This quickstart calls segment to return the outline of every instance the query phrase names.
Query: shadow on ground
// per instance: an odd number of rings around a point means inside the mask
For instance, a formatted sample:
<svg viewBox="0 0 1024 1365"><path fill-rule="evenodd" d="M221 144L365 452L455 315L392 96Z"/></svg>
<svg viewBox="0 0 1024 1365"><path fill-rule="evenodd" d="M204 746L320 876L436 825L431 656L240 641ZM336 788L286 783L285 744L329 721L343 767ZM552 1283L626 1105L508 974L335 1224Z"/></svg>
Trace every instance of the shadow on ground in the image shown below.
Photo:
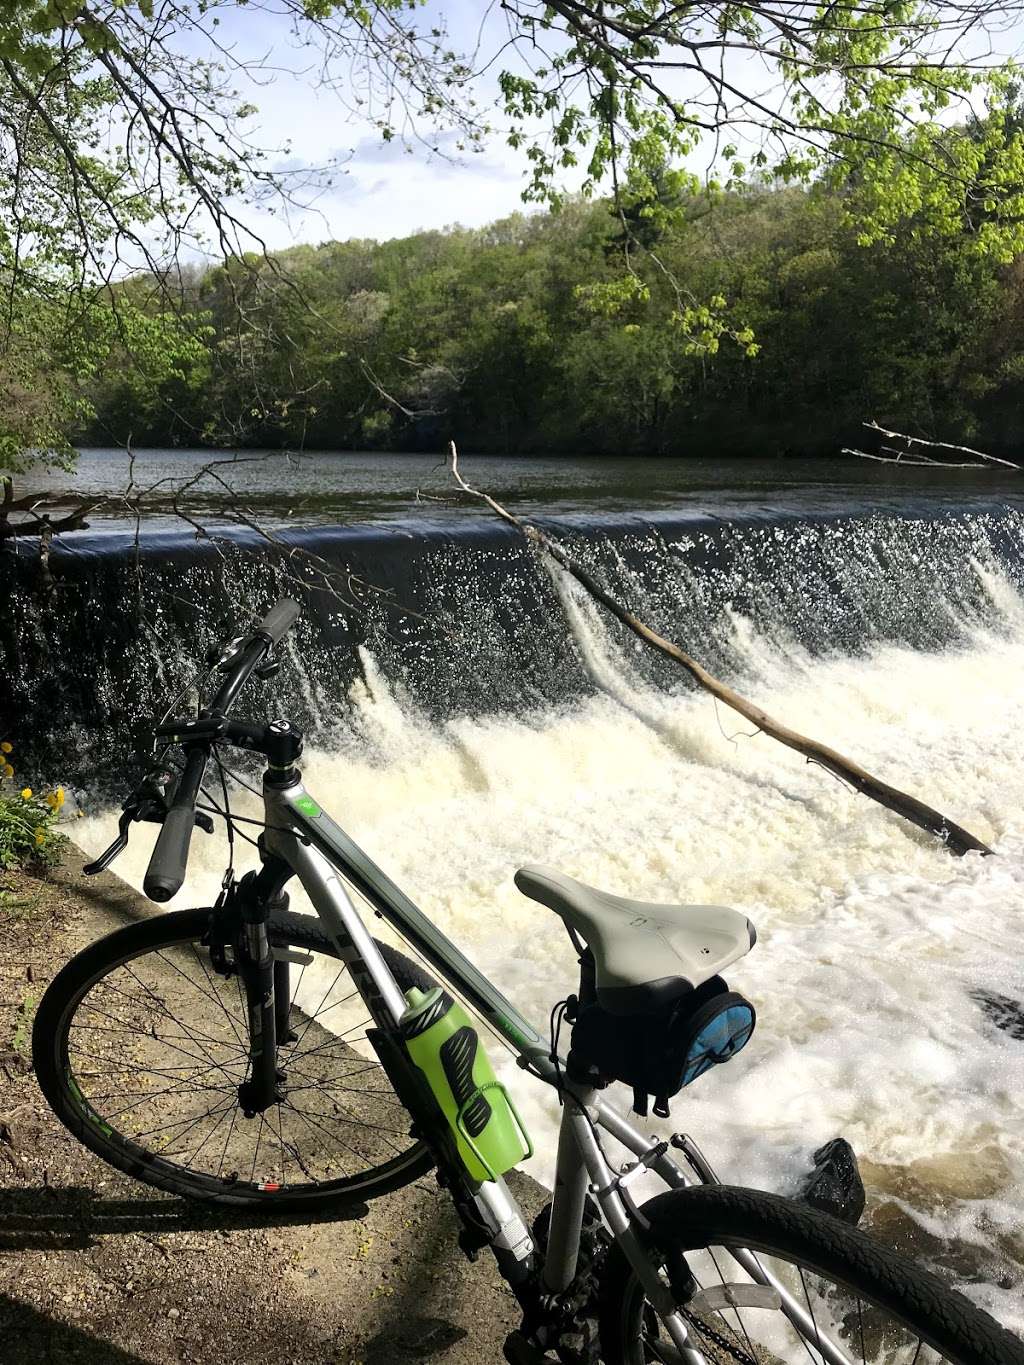
<svg viewBox="0 0 1024 1365"><path fill-rule="evenodd" d="M0 1294L0 1341L4 1342L4 1365L52 1365L61 1365L65 1362L101 1362L105 1365L147 1365L142 1357L126 1352L83 1329L60 1322L28 1305Z"/></svg>
<svg viewBox="0 0 1024 1365"><path fill-rule="evenodd" d="M175 1232L208 1232L221 1230L301 1227L358 1220L368 1213L367 1205L354 1206L343 1214L308 1212L269 1215L265 1212L217 1210L187 1200L171 1198L103 1198L87 1187L39 1188L0 1188L0 1252L35 1250L52 1251L89 1248L102 1236L141 1232L151 1235Z"/></svg>

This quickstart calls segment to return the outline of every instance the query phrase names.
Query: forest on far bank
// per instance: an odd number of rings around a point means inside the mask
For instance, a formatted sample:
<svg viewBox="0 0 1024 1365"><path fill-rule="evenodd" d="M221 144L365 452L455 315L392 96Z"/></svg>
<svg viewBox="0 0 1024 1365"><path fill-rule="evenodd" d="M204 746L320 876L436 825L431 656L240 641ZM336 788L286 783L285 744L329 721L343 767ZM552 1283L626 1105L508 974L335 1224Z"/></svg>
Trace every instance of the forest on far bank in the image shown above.
<svg viewBox="0 0 1024 1365"><path fill-rule="evenodd" d="M649 208L627 223L605 202L570 201L557 212L517 214L479 230L453 228L382 242L358 239L292 248L267 261L258 256L209 269L183 267L178 282L194 339L157 384L128 365L109 364L91 396L97 417L76 434L82 443L357 449L434 449L450 437L481 453L832 454L869 418L923 436L971 441L998 453L1020 451L1024 425L1024 259L1002 264L960 236L919 235L911 218L886 241L861 246L838 194L819 188L746 189ZM137 279L120 287L145 311L149 282ZM623 274L623 248L632 246L633 275Z"/></svg>

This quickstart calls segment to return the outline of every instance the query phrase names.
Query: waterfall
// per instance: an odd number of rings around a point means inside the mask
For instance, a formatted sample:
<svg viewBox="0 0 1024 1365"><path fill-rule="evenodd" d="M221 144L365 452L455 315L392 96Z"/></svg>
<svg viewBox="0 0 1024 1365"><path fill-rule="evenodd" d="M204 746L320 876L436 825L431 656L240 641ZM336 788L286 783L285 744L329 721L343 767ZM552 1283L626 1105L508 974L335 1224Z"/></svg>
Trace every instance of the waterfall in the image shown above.
<svg viewBox="0 0 1024 1365"><path fill-rule="evenodd" d="M538 1025L575 984L573 953L556 916L518 894L511 877L519 863L545 861L610 892L659 901L732 903L758 925L758 946L727 975L758 1007L758 1032L741 1056L678 1096L671 1125L651 1120L652 1132L686 1128L708 1149L725 1179L790 1191L816 1145L841 1133L854 1144L893 1233L932 1252L953 1233L980 1297L1009 1323L1021 1324L1024 1109L1021 1044L979 1005L979 993L1024 999L1019 930L1024 921L1024 559L1019 511L973 505L972 512L720 521L678 516L550 525L634 610L776 715L948 812L995 845L999 857L951 859L930 839L746 727L622 631L558 575L553 581L514 537L484 522L453 533L309 532L310 544L389 592L362 621L313 593L277 680L255 686L240 714L294 714L310 732L303 766L310 791ZM109 841L113 820L104 795L123 780L127 723L163 707L234 613L257 616L278 591L281 566L236 544L224 558L170 536L146 550L141 586L131 576L130 550L110 539L58 559L75 612L45 614L22 589L11 606L26 670L11 680L11 704L40 722L39 763L79 784L89 813L75 831L90 853ZM532 1172L550 1179L558 1102L520 1073L495 1043L490 1048L539 1146ZM222 836L195 836L191 885L172 904L205 903L216 894L226 857ZM140 886L154 832L141 826L117 870ZM140 589L149 630L137 629L131 606ZM239 794L240 813L255 814L251 796Z"/></svg>

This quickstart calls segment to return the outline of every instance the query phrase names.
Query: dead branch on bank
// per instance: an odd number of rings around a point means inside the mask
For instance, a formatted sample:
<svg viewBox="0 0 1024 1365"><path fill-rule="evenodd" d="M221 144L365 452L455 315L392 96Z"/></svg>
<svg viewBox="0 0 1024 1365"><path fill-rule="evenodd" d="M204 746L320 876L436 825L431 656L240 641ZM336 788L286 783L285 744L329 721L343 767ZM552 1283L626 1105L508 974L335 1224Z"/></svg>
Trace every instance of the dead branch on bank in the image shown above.
<svg viewBox="0 0 1024 1365"><path fill-rule="evenodd" d="M391 592L367 581L350 568L333 563L310 548L290 542L279 530L265 526L227 476L238 467L283 457L277 454L214 456L184 478L163 477L146 486L136 480L136 454L130 439L123 444L128 458L127 482L123 491L84 497L68 492L38 492L15 497L12 477L0 477L0 554L14 548L18 541L36 541L41 596L48 600L64 586L50 561L55 535L89 529L88 517L95 513L117 515L133 524L134 576L140 613L142 529L146 517L165 516L191 531L197 542L207 543L225 566L239 547L228 532L235 527L252 533L253 541L270 552L279 571L282 591L323 593L349 617L365 617L373 607L396 608ZM194 501L198 486L214 487L219 498L207 519ZM251 605L244 600L232 604L243 615ZM419 615L407 606L400 607L405 614Z"/></svg>
<svg viewBox="0 0 1024 1365"><path fill-rule="evenodd" d="M876 433L880 439L878 451L873 453L850 447L843 447L842 454L878 462L913 467L956 469L1007 469L1014 472L1024 472L1022 465L964 446L912 436L900 432L888 430L873 420L862 424L869 431ZM938 452L948 452L948 456L928 455L927 450ZM902 443L894 445L882 443L885 441Z"/></svg>
<svg viewBox="0 0 1024 1365"><path fill-rule="evenodd" d="M20 536L25 537L59 534L65 531L87 529L86 517L103 504L105 498L90 498L81 500L71 512L54 520L47 509L65 504L69 499L53 494L30 494L16 499L13 494L13 480L7 476L0 480L2 491L0 499L0 541ZM11 522L10 513L22 514L22 519Z"/></svg>
<svg viewBox="0 0 1024 1365"><path fill-rule="evenodd" d="M613 597L564 548L536 527L511 513L489 495L467 484L459 470L456 444L449 442L449 469L457 485L465 493L482 501L500 518L517 529L531 543L549 555L603 607L643 641L681 666L699 686L752 723L757 730L800 754L810 763L818 764L861 793L943 841L957 857L973 851L988 855L994 851L970 832L926 804L873 776L853 761L829 747L804 736L777 721L713 675L677 645L658 634Z"/></svg>

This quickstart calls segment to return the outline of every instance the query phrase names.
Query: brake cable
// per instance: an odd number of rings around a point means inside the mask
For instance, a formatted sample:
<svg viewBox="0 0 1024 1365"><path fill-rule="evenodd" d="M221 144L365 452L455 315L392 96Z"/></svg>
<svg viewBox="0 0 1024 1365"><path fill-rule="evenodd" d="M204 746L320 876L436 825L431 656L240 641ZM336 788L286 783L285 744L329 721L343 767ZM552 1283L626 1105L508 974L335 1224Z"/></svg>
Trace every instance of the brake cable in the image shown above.
<svg viewBox="0 0 1024 1365"><path fill-rule="evenodd" d="M230 808L230 804L225 772L223 763L221 759L218 747L215 743L212 747L213 756L217 766L223 796L224 808L224 814L229 850L228 866L224 875L224 884L233 879L235 851L235 829Z"/></svg>

